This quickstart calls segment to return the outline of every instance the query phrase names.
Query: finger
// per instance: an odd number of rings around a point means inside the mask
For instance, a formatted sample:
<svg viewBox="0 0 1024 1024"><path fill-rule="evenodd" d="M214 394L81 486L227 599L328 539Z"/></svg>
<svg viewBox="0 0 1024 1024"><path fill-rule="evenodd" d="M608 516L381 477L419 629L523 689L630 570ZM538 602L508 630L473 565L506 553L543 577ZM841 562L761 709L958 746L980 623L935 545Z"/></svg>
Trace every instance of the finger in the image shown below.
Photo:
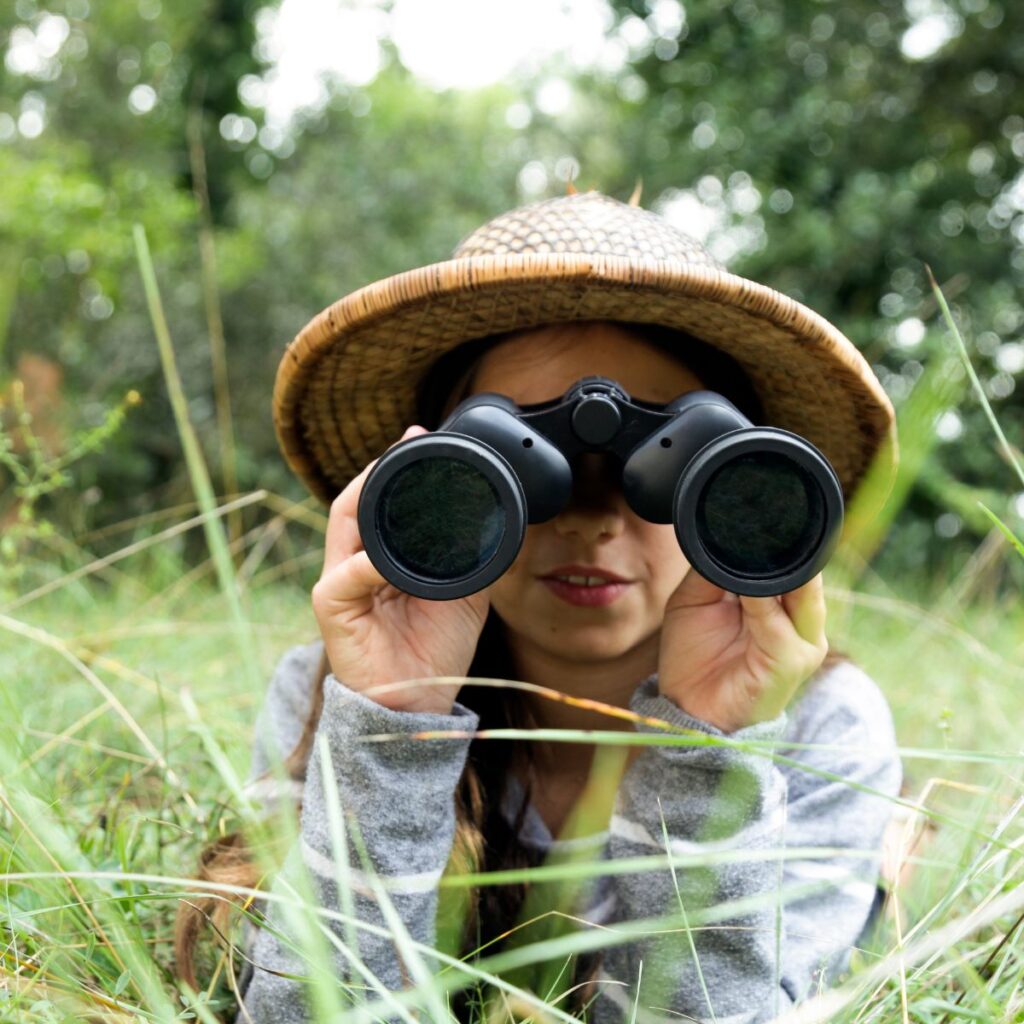
<svg viewBox="0 0 1024 1024"><path fill-rule="evenodd" d="M363 548L358 528L357 515L359 499L367 477L384 453L373 460L354 478L333 501L330 510L324 548L324 573ZM388 447L389 450L408 438L429 432L425 428L414 425L406 429L401 438Z"/></svg>
<svg viewBox="0 0 1024 1024"><path fill-rule="evenodd" d="M774 662L790 663L797 653L800 639L780 600L776 597L755 597L740 595L740 601L744 618L744 625L757 647Z"/></svg>
<svg viewBox="0 0 1024 1024"><path fill-rule="evenodd" d="M745 595L739 595L744 614L753 618L767 619L772 616L783 612L780 595L771 595L762 597Z"/></svg>
<svg viewBox="0 0 1024 1024"><path fill-rule="evenodd" d="M336 610L336 606L364 600L387 582L370 560L366 551L358 551L339 564L323 574L314 587L314 605L328 617Z"/></svg>
<svg viewBox="0 0 1024 1024"><path fill-rule="evenodd" d="M822 574L820 573L800 587L781 596L782 603L799 636L807 642L817 646L824 638L827 613Z"/></svg>

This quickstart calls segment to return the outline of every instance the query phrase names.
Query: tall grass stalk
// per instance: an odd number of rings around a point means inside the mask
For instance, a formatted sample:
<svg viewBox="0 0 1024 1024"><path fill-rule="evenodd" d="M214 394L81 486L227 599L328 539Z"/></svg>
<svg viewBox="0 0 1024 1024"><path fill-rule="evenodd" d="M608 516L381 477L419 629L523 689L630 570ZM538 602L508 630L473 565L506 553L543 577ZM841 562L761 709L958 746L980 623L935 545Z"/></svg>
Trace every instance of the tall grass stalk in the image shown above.
<svg viewBox="0 0 1024 1024"><path fill-rule="evenodd" d="M234 624L239 660L248 684L256 689L262 685L262 673L255 656L255 642L250 622L243 611L233 563L223 531L214 515L216 502L203 454L188 414L188 405L177 368L174 352L144 229L141 224L134 224L134 235L136 250L150 315L157 341L164 374L192 485L204 515L203 527L214 561L222 593L228 604Z"/></svg>
<svg viewBox="0 0 1024 1024"><path fill-rule="evenodd" d="M956 344L960 357L974 389L1007 462L1015 471L1020 482L1024 487L1024 464L1019 455L1009 443L996 416L970 359L965 343L941 289L935 279L930 268L926 265L929 280L945 321Z"/></svg>
<svg viewBox="0 0 1024 1024"><path fill-rule="evenodd" d="M955 341L959 355L995 435L1005 459L1015 471L1022 484L1024 484L1024 463L1019 452L1010 445L1001 427L970 359L965 343L940 287L937 283L930 268L926 265L931 286L948 328ZM1024 543L982 500L976 501L983 513L1020 556L1024 559Z"/></svg>
<svg viewBox="0 0 1024 1024"><path fill-rule="evenodd" d="M237 490L237 461L230 393L226 344L217 279L216 250L207 179L206 155L202 137L203 113L201 105L197 102L190 107L186 121L190 166L197 211L202 283L212 366L218 431L221 475L225 491L231 494ZM229 537L235 541L243 529L240 511L229 516Z"/></svg>

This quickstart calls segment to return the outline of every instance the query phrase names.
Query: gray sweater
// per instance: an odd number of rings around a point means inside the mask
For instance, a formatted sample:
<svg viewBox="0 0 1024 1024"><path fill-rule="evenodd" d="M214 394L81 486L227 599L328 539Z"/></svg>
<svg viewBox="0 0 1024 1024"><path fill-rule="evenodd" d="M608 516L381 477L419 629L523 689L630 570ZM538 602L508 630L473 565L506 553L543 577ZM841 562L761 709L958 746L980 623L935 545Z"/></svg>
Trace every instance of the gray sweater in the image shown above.
<svg viewBox="0 0 1024 1024"><path fill-rule="evenodd" d="M780 717L731 733L731 740L775 740L775 751L819 772L725 746L646 746L622 776L608 830L590 837L556 841L531 805L519 834L522 842L555 858L590 848L593 859L635 858L666 853L665 831L673 854L724 853L714 866L603 875L583 887L578 911L580 929L672 914L676 917L607 948L589 1020L599 1024L637 1022L695 1020L732 1024L762 1023L838 979L877 902L878 855L902 774L891 715L880 688L858 667L844 661L815 675ZM449 715L393 711L327 675L318 734L329 747L340 803L355 820L374 868L410 937L433 948L437 942L438 881L448 862L455 830L454 793L467 756L470 739L355 742L369 734L476 728L479 716L457 701ZM323 642L288 649L276 667L258 722L248 792L269 811L278 799L302 798L301 833L280 874L286 875L304 862L321 907L345 911L337 886L325 787L315 743L304 782L285 789L265 773L273 747L284 757L294 748L307 714ZM269 930L247 927L243 943L257 968L245 967L240 979L245 1010L236 1019L257 1024L298 1024L316 1019L307 983L272 971L308 977L311 968ZM380 983L360 973L331 945L334 976L376 1003L376 1019L400 1020L398 1009L379 1000L410 985L410 969L387 936L356 930L359 957ZM658 691L656 674L639 685L629 703L633 711L721 738L721 731L688 715ZM385 925L385 918L349 836L352 911L359 920ZM781 859L770 851L783 847L841 847L851 854ZM277 902L266 909L272 928L289 938L292 921ZM519 790L511 789L503 809L511 822ZM343 943L354 935L336 920L329 926ZM433 974L442 966L424 953L425 969ZM831 745L829 749L790 749L803 743ZM340 994L341 1006L354 1006L355 996ZM638 722L640 734L661 731Z"/></svg>

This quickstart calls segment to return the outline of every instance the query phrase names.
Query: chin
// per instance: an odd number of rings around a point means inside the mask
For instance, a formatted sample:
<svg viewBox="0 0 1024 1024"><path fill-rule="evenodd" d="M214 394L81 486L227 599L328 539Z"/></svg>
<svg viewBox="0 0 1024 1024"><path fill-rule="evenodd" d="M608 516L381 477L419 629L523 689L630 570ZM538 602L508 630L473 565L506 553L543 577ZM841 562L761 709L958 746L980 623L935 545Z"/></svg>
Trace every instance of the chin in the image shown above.
<svg viewBox="0 0 1024 1024"><path fill-rule="evenodd" d="M628 631L606 624L596 624L585 627L564 625L556 632L547 631L533 638L539 646L543 646L552 654L565 660L578 661L606 661L623 656L635 647L642 639L632 631Z"/></svg>

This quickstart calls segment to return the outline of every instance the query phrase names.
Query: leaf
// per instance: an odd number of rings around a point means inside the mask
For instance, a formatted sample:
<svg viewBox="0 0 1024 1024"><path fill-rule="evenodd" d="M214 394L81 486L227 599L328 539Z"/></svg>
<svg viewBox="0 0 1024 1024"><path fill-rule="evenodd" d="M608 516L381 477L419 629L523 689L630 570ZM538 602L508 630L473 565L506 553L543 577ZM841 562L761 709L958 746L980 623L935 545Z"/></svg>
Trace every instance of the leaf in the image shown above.
<svg viewBox="0 0 1024 1024"><path fill-rule="evenodd" d="M130 971L126 970L118 978L113 990L113 995L118 996L126 989L131 979Z"/></svg>

